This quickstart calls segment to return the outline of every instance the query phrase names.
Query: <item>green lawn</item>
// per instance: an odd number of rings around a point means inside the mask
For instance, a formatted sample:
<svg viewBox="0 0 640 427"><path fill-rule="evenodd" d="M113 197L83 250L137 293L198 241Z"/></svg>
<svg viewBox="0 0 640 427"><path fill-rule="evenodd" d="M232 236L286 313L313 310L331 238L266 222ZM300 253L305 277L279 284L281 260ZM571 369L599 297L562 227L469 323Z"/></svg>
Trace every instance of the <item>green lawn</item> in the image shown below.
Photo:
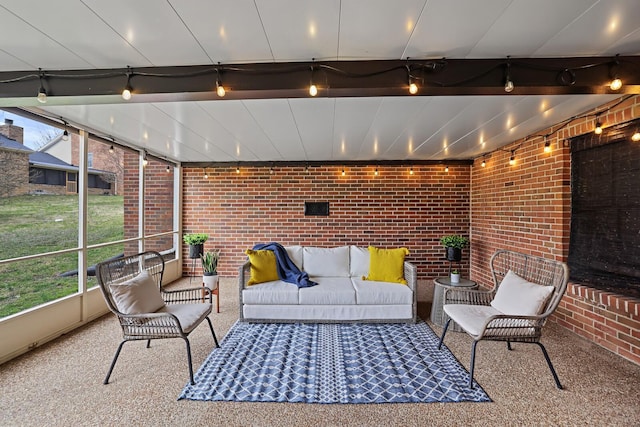
<svg viewBox="0 0 640 427"><path fill-rule="evenodd" d="M68 196L40 195L36 196L23 196L0 199L0 260L72 248L78 246L78 197L74 195ZM77 269L77 253L68 254L18 262L0 266L0 317L4 317L55 299L78 292L77 276L61 277L60 274ZM89 196L88 205L88 243L92 244L119 240L123 239L124 214L123 207L123 198L119 196L97 196ZM123 252L122 244L88 251L88 263L91 265ZM95 286L95 278L91 277L88 287Z"/></svg>

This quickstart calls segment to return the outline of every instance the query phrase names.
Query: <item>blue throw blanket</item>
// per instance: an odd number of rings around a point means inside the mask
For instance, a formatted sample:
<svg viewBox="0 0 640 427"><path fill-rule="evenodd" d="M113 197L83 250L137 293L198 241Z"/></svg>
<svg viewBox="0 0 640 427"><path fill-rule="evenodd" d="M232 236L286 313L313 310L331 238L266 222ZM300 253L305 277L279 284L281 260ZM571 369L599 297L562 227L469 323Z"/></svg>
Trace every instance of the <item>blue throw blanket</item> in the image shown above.
<svg viewBox="0 0 640 427"><path fill-rule="evenodd" d="M253 247L253 250L269 250L273 251L276 257L276 269L280 280L297 285L299 288L315 286L317 283L310 280L308 274L299 270L299 269L289 257L284 247L277 243L272 242L265 244L258 244Z"/></svg>

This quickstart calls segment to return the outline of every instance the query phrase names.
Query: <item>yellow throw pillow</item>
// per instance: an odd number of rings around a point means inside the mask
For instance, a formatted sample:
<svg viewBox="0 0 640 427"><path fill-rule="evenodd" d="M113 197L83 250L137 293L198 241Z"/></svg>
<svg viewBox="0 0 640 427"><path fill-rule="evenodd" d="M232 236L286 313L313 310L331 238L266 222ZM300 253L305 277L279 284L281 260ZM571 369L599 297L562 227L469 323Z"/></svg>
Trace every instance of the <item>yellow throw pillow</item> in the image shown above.
<svg viewBox="0 0 640 427"><path fill-rule="evenodd" d="M247 285L252 285L266 282L279 280L276 267L276 258L274 252L270 250L246 250L245 253L249 256L250 264L250 278Z"/></svg>
<svg viewBox="0 0 640 427"><path fill-rule="evenodd" d="M369 274L364 280L388 282L407 284L404 278L404 257L409 254L409 250L405 247L393 249L380 249L369 245L370 264L369 269Z"/></svg>

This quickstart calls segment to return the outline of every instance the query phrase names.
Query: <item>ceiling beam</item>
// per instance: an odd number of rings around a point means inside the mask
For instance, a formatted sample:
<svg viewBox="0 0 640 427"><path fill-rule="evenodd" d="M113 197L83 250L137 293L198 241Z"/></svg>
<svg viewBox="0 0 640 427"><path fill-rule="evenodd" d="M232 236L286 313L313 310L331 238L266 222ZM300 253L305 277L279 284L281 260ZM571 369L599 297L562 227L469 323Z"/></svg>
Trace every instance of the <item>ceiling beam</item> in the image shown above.
<svg viewBox="0 0 640 427"><path fill-rule="evenodd" d="M0 106L18 106L39 105L35 97L42 85L47 93L47 105L237 99L308 98L311 81L318 87L318 97L440 96L495 95L608 94L640 94L640 56L608 57L530 58L407 60L341 61L231 64L82 70L45 70L0 72ZM616 75L623 81L623 87L615 92L608 85ZM122 100L121 93L128 81L132 89L132 98L128 101ZM226 87L226 95L221 99L216 93L216 82ZM408 89L410 80L418 85L417 95L410 95ZM508 75L515 88L509 93L505 92L505 83Z"/></svg>

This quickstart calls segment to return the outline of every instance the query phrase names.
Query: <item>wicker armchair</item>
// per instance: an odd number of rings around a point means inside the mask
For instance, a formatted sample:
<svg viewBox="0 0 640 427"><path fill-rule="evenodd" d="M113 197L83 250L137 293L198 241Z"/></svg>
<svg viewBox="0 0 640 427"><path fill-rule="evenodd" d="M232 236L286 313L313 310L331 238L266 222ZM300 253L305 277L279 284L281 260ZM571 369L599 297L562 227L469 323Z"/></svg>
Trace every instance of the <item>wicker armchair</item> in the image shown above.
<svg viewBox="0 0 640 427"><path fill-rule="evenodd" d="M540 347L553 376L557 387L563 389L547 352L540 340L542 329L548 317L555 311L566 289L569 276L568 268L565 263L506 250L499 250L491 257L490 264L495 286L490 290L449 289L445 292L443 309L449 317L443 329L439 345L441 347L449 325L452 320L473 338L471 353L469 386L473 388L473 379L476 346L480 340L506 341L508 350L512 350L511 343L515 342L536 344ZM545 288L550 294L541 301L536 314L516 315L517 310L506 315L494 307L498 289L509 270L529 283L530 288L535 288L537 284L554 288Z"/></svg>
<svg viewBox="0 0 640 427"><path fill-rule="evenodd" d="M165 265L162 256L156 252L149 251L143 253L106 261L97 265L96 272L99 284L109 309L117 316L123 332L123 339L118 347L104 382L107 384L125 341L146 340L149 349L151 339L182 338L186 343L190 381L194 384L191 350L188 335L206 318L217 348L218 342L211 321L208 316L212 310L212 297L210 289L203 287L166 291L161 284Z"/></svg>

